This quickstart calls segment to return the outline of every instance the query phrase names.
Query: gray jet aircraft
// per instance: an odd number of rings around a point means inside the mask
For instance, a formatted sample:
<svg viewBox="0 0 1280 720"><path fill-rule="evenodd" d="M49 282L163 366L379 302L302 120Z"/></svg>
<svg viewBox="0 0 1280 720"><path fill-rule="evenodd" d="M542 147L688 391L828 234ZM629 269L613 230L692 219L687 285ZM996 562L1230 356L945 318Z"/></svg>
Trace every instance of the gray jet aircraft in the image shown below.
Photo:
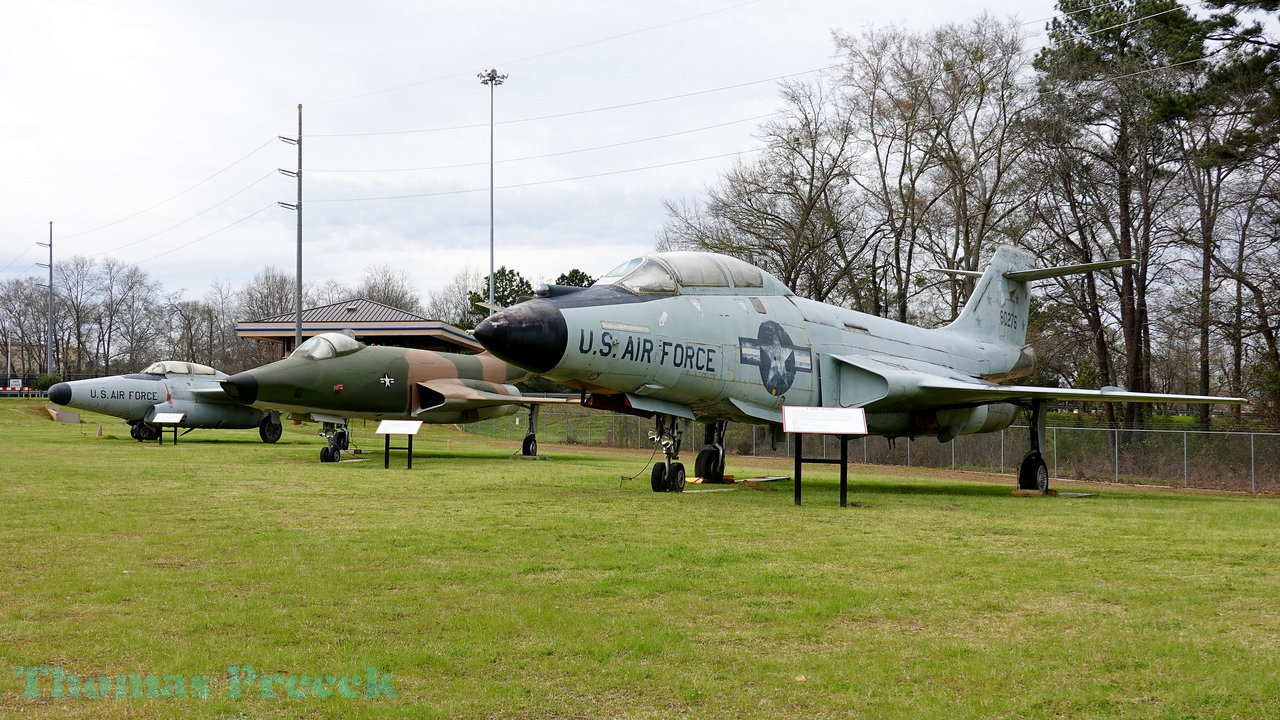
<svg viewBox="0 0 1280 720"><path fill-rule="evenodd" d="M1094 390L999 384L1031 373L1035 357L1025 341L1030 303L1029 282L1127 264L1125 260L1035 270L1033 256L1009 246L998 248L985 272L949 271L980 278L961 314L946 327L926 329L799 297L770 274L737 258L705 252L659 253L632 259L608 273L589 289L540 285L534 298L492 315L477 327L474 335L492 354L551 379L583 390L585 406L656 418L653 437L664 448L664 462L654 466L651 478L653 491L682 491L687 473L678 459L682 437L679 419L704 422L704 446L694 463L697 476L722 480L725 460L724 435L728 420L778 427L783 405L864 408L869 432L889 438L935 436L943 443L963 434L1000 431L1010 425L1020 407L1030 410L1030 447L1018 470L1019 488L1048 490L1048 470L1041 456L1046 401L1205 403L1244 403L1244 399L1128 392L1115 386Z"/></svg>
<svg viewBox="0 0 1280 720"><path fill-rule="evenodd" d="M204 365L180 361L165 360L154 363L139 373L58 383L49 388L48 397L55 404L121 417L129 424L131 437L140 441L156 439L160 429L152 423L157 413L181 413L184 417L177 427L243 429L257 427L263 442L274 443L281 437L282 429L278 412L269 412L244 406L229 397L219 384L229 376Z"/></svg>

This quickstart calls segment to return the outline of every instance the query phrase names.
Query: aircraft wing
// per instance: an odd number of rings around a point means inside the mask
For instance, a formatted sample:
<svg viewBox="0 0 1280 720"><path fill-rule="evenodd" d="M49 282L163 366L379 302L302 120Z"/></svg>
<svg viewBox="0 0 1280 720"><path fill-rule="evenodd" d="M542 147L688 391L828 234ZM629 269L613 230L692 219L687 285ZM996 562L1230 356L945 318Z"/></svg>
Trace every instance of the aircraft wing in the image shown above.
<svg viewBox="0 0 1280 720"><path fill-rule="evenodd" d="M232 398L218 385L204 387L196 387L188 389L194 399L198 402L205 402L232 405L238 405L242 404Z"/></svg>
<svg viewBox="0 0 1280 720"><path fill-rule="evenodd" d="M867 356L834 356L839 365L840 405L850 407L867 407L885 410L907 410L926 407L969 406L998 402L1014 402L1030 400L1060 400L1094 402L1142 402L1146 403L1247 404L1244 398L1131 392L1115 387L1108 387L1097 390L996 384L960 374L948 368L925 362L901 359L886 360Z"/></svg>
<svg viewBox="0 0 1280 720"><path fill-rule="evenodd" d="M517 393L513 395L495 391L500 386L481 381L472 381L460 378L439 378L417 383L423 409L433 409L446 404L476 408L504 405L523 405L578 402L576 398L525 397Z"/></svg>

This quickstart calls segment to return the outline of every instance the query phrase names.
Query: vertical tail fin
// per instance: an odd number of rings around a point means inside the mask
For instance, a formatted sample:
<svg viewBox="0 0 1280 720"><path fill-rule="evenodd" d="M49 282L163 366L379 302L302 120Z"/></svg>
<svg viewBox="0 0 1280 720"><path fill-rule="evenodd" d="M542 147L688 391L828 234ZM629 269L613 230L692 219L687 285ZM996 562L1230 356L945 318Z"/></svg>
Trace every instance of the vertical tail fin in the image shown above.
<svg viewBox="0 0 1280 720"><path fill-rule="evenodd" d="M1001 246L995 253L988 268L981 275L972 295L958 317L944 329L981 341L1004 344L1018 348L1025 346L1029 309L1028 283L1038 280L1136 264L1134 260L1128 259L1040 269L1033 269L1034 258L1031 254L1011 246ZM949 271L958 274L970 274L966 272Z"/></svg>
<svg viewBox="0 0 1280 720"><path fill-rule="evenodd" d="M981 275L968 301L957 318L944 329L981 341L1004 344L1020 348L1026 344L1026 331L1029 312L1029 295L1026 282L1011 279L1010 274L1028 271L1034 266L1034 256L1011 246L1000 246L992 257L991 263Z"/></svg>

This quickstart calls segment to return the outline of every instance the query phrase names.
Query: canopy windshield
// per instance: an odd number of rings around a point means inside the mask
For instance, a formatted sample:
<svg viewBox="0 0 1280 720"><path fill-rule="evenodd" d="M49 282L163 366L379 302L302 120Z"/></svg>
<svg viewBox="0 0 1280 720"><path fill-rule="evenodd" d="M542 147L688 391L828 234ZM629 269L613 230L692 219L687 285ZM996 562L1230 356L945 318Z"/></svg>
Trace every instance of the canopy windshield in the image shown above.
<svg viewBox="0 0 1280 720"><path fill-rule="evenodd" d="M156 374L160 375L177 374L215 375L216 371L211 367L205 365L180 361L165 360L156 362L146 368L143 372L149 374Z"/></svg>
<svg viewBox="0 0 1280 720"><path fill-rule="evenodd" d="M302 357L317 360L321 360L348 354L357 350L362 346L356 339L340 333L322 333L306 340L291 353L290 357Z"/></svg>

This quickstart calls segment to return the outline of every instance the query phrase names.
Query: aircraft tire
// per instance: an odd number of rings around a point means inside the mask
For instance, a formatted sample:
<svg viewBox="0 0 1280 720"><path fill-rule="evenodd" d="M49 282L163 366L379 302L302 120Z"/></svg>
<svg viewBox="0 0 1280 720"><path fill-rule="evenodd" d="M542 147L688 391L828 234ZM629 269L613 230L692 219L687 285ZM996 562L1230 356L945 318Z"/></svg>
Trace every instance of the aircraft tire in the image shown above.
<svg viewBox="0 0 1280 720"><path fill-rule="evenodd" d="M1032 452L1027 455L1020 464L1018 474L1018 488L1022 490L1033 490L1044 492L1048 490L1049 484L1047 465L1038 452Z"/></svg>
<svg viewBox="0 0 1280 720"><path fill-rule="evenodd" d="M141 441L148 441L156 439L158 435L156 430L144 422L140 422L135 426L138 433L137 438Z"/></svg>
<svg viewBox="0 0 1280 720"><path fill-rule="evenodd" d="M526 435L522 443L522 448L521 452L523 456L529 457L533 457L537 456L537 445L536 436L532 433Z"/></svg>
<svg viewBox="0 0 1280 720"><path fill-rule="evenodd" d="M695 462L695 476L707 480L711 479L710 474L710 468L715 452L713 449L708 448L700 451L696 457Z"/></svg>
<svg viewBox="0 0 1280 720"><path fill-rule="evenodd" d="M140 441L140 439L138 427L135 423L130 425L130 436L134 439Z"/></svg>
<svg viewBox="0 0 1280 720"><path fill-rule="evenodd" d="M259 424L259 431L260 437L264 443L275 443L281 438L283 429L281 424L272 422L269 416Z"/></svg>
<svg viewBox="0 0 1280 720"><path fill-rule="evenodd" d="M718 451L713 448L707 448L699 452L695 462L695 476L710 482L717 483L723 481L724 466L722 457Z"/></svg>
<svg viewBox="0 0 1280 720"><path fill-rule="evenodd" d="M668 492L683 492L686 484L686 471L682 463L674 463L671 467L671 471L668 475Z"/></svg>
<svg viewBox="0 0 1280 720"><path fill-rule="evenodd" d="M321 449L320 454L320 462L325 463L332 462L332 451L327 445Z"/></svg>
<svg viewBox="0 0 1280 720"><path fill-rule="evenodd" d="M651 487L654 492L667 492L666 471L666 465L663 463L654 464L651 474Z"/></svg>

